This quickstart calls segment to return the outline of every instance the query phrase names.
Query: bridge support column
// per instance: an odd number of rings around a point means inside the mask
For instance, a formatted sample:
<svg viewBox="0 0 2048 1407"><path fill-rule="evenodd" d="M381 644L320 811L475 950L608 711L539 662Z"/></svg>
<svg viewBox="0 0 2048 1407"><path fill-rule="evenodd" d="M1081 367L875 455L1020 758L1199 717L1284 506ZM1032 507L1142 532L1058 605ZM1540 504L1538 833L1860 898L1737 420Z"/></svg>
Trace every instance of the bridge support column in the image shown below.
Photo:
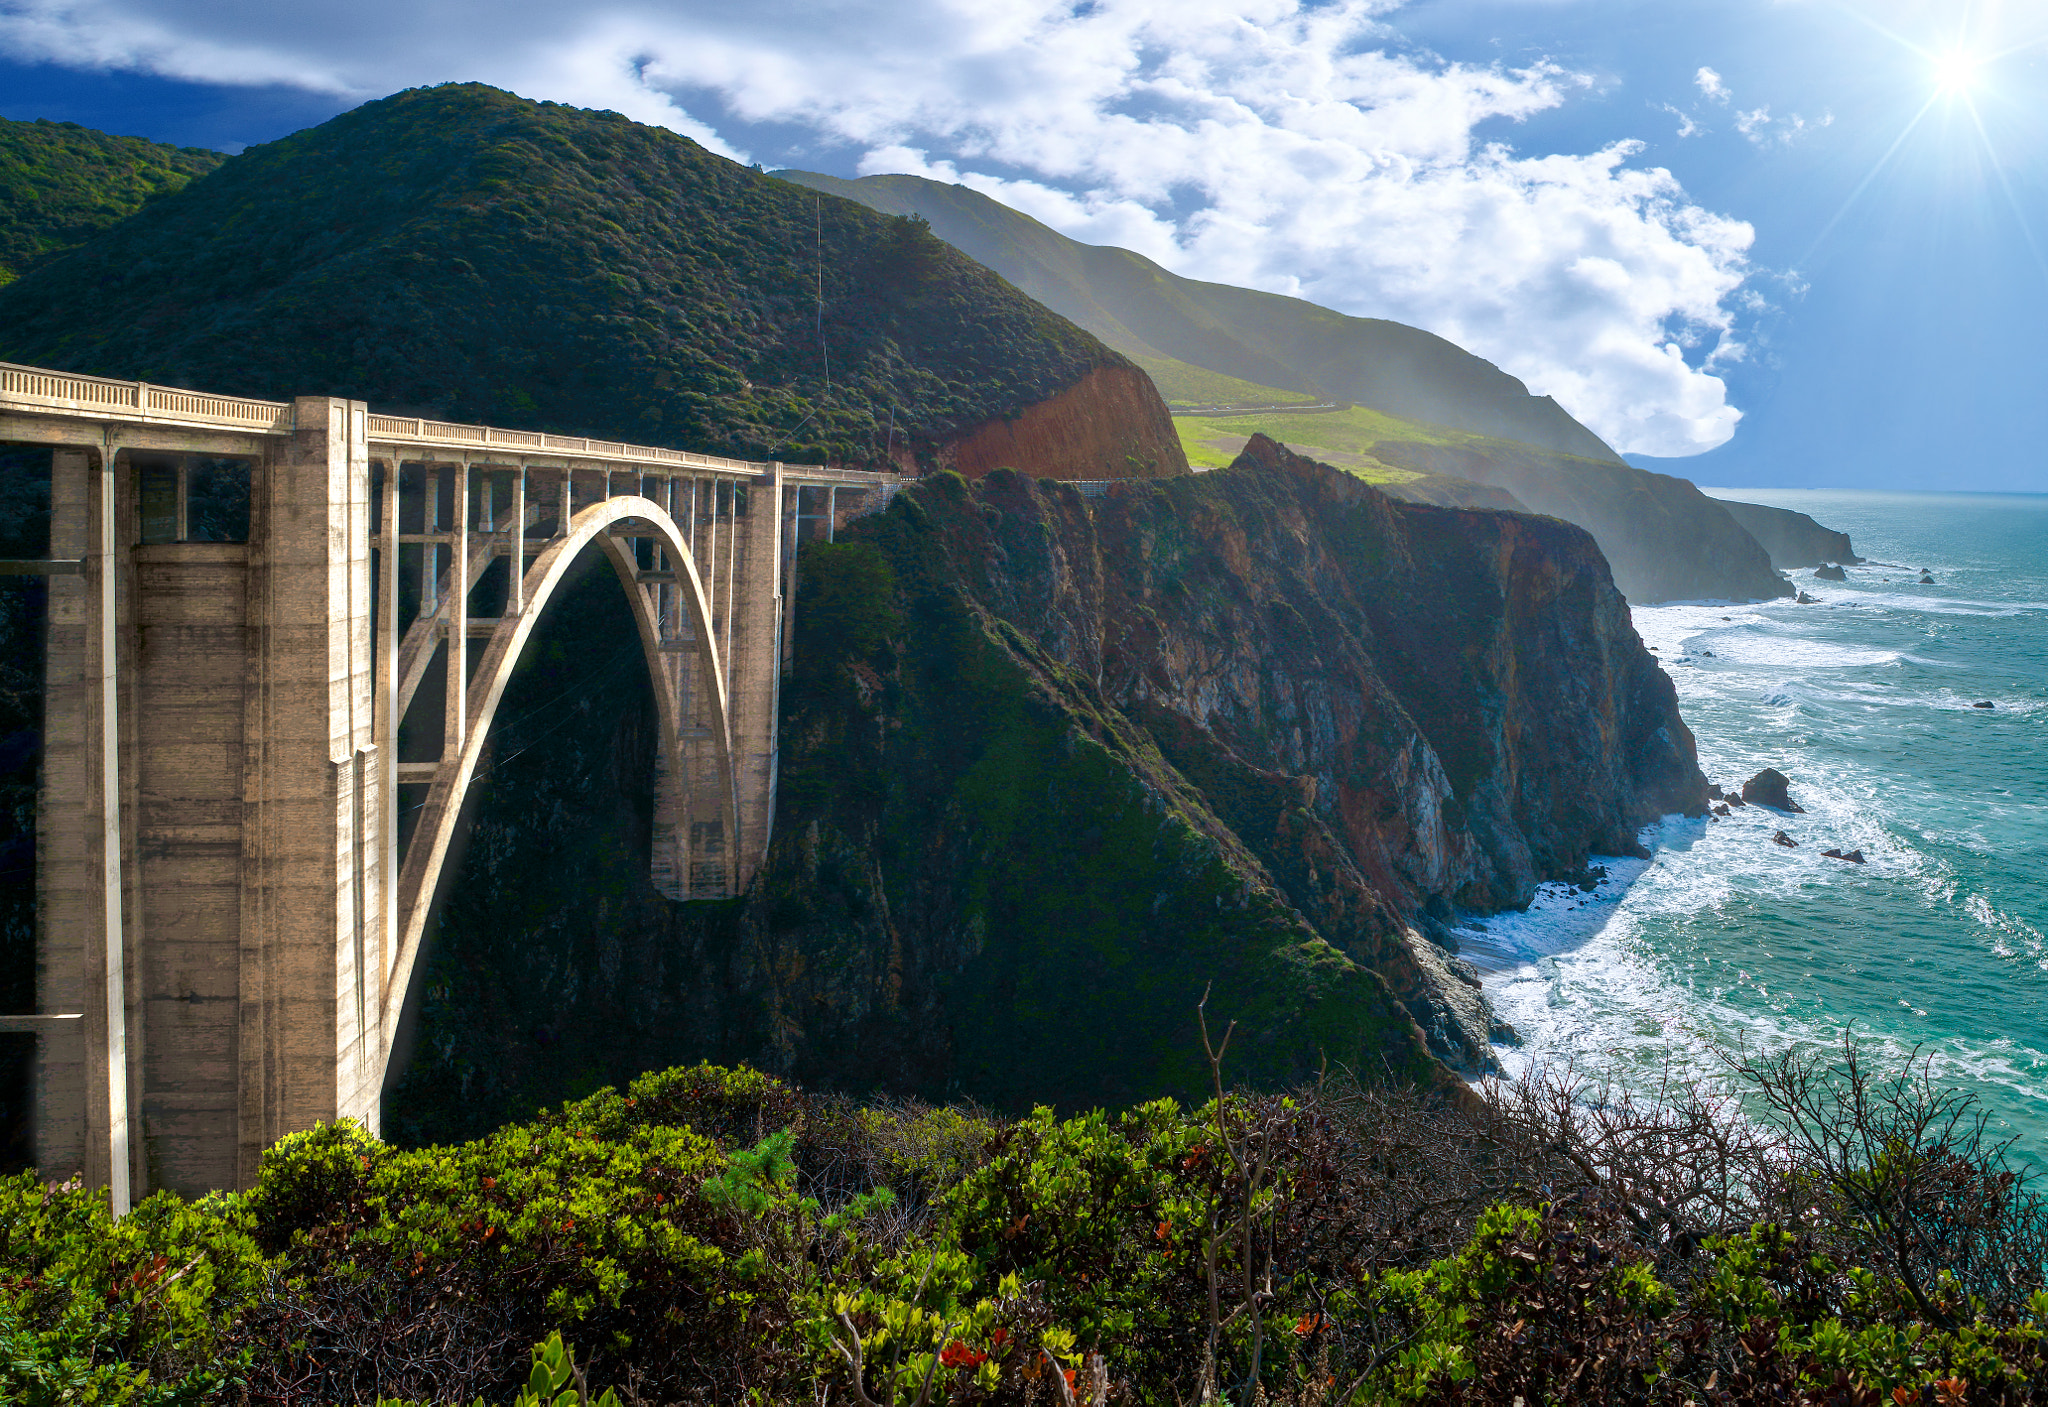
<svg viewBox="0 0 2048 1407"><path fill-rule="evenodd" d="M53 453L49 556L87 559L93 575L49 577L43 773L38 808L38 1010L45 1013L83 1013L78 1032L50 1033L39 1039L36 1072L36 1164L51 1181L79 1172L93 1185L111 1185L105 969L103 857L99 855L101 796L93 733L101 704L99 651L94 647L100 615L99 584L113 566L93 525L100 489L89 452L62 448Z"/></svg>
<svg viewBox="0 0 2048 1407"><path fill-rule="evenodd" d="M305 397L295 402L295 431L263 467L253 488L249 601L252 676L247 704L240 985L238 1182L252 1184L264 1148L283 1136L344 1115L378 1128L383 1047L381 966L375 956L384 950L381 777L375 746L370 588L369 481L364 406L343 400Z"/></svg>
<svg viewBox="0 0 2048 1407"><path fill-rule="evenodd" d="M729 669L734 768L740 828L734 857L733 892L745 888L764 859L772 828L778 727L783 579L782 562L783 484L780 464L746 486L746 512L733 516L728 617L731 655Z"/></svg>

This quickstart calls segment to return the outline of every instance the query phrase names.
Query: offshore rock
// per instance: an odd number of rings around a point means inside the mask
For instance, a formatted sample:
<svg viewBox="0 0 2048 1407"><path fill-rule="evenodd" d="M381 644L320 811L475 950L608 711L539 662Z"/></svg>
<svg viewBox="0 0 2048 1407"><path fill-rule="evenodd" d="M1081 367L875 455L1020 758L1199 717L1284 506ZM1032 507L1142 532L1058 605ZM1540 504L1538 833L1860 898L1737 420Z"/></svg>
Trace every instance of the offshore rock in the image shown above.
<svg viewBox="0 0 2048 1407"><path fill-rule="evenodd" d="M1788 796L1789 779L1775 768L1764 768L1742 785L1741 794L1744 803L1758 805L1789 813L1804 814L1804 810Z"/></svg>
<svg viewBox="0 0 2048 1407"><path fill-rule="evenodd" d="M1847 579L1845 569L1838 565L1827 564L1819 567L1812 573L1815 579L1827 580L1841 582Z"/></svg>

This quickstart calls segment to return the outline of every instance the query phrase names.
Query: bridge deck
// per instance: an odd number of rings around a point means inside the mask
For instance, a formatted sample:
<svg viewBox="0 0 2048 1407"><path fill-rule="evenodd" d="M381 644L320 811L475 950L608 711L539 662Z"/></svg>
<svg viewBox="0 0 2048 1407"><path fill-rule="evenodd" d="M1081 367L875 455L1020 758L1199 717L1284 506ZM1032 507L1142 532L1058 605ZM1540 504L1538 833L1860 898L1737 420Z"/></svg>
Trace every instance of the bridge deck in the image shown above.
<svg viewBox="0 0 2048 1407"><path fill-rule="evenodd" d="M137 446L173 452L183 448L175 434L133 436L134 429L287 438L296 430L294 404L225 395L0 363L0 439L16 438L5 432L7 420L65 420L124 427ZM480 463L504 454L515 467L558 468L576 464L693 474L700 477L759 477L773 472L777 464L590 438L371 412L367 416L367 438L371 445L399 452L466 450ZM782 463L783 480L823 486L869 487L901 481L897 475L819 465ZM232 449L218 440L204 437L187 452L217 453Z"/></svg>

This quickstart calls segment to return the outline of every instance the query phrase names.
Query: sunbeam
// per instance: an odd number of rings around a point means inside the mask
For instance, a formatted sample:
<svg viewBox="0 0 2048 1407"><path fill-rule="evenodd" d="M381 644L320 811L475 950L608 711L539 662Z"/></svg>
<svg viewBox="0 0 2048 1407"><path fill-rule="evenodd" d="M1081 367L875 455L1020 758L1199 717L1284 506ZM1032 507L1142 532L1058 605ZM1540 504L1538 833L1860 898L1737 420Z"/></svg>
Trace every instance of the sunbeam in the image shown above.
<svg viewBox="0 0 2048 1407"><path fill-rule="evenodd" d="M1811 262L1816 252L1857 201L1881 173L1915 129L1941 99L1938 93L1928 99L1849 195L1813 240L1800 262L1803 265Z"/></svg>
<svg viewBox="0 0 2048 1407"><path fill-rule="evenodd" d="M2044 283L2048 283L2048 258L2037 240L1981 115L1975 104L1966 99L1965 103L1984 149L2036 265L2043 275Z"/></svg>

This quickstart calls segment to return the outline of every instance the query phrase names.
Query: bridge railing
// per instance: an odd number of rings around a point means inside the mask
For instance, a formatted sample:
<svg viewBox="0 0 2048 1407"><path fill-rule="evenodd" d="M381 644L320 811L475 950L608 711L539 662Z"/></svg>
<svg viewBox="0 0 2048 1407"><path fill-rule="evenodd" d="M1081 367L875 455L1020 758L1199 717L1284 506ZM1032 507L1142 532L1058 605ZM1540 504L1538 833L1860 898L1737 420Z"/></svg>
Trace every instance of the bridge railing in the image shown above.
<svg viewBox="0 0 2048 1407"><path fill-rule="evenodd" d="M497 448L536 454L559 454L610 461L700 468L750 474L765 473L771 465L676 450L568 436L371 413L367 430L371 441L456 447Z"/></svg>
<svg viewBox="0 0 2048 1407"><path fill-rule="evenodd" d="M0 410L68 414L101 421L128 421L187 428L224 429L283 435L294 430L294 409L290 403L235 397L0 362ZM451 422L371 412L366 428L372 441L401 446L487 449L679 470L703 470L725 475L765 476L773 465L686 451L548 433ZM818 465L784 464L785 474L818 484L859 485L885 476Z"/></svg>
<svg viewBox="0 0 2048 1407"><path fill-rule="evenodd" d="M292 407L285 403L226 396L0 363L0 404L118 418L285 434L292 429Z"/></svg>

